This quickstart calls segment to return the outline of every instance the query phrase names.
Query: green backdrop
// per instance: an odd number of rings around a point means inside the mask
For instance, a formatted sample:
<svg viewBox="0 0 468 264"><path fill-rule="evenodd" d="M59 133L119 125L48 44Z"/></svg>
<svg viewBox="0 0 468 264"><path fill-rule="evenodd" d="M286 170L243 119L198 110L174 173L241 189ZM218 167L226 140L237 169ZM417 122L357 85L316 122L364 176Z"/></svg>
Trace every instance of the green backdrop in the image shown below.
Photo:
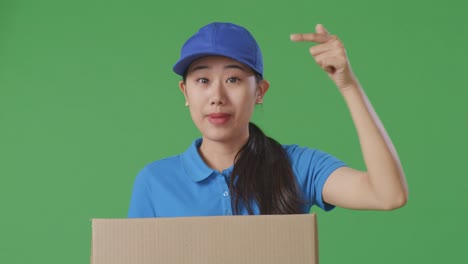
<svg viewBox="0 0 468 264"><path fill-rule="evenodd" d="M466 260L468 229L468 179L465 172L468 127L467 56L467 5L460 1L369 1L304 1L203 0L195 1L93 0L67 1L0 0L0 263L89 263L91 231L90 218L125 218L134 177L144 165L154 160L184 151L199 134L192 122L177 86L178 78L171 70L183 41L204 24L214 21L230 21L246 26L254 34L263 50L265 65L265 76L272 84L263 106L257 108L254 119L269 135L282 143L293 143L318 148L333 154L354 167L364 169L357 136L343 99L326 75L308 55L308 43L290 43L289 33L313 31L315 23L322 23L345 43L354 70L394 142L404 166L410 189L410 200L404 208L388 212L346 210L339 208L328 214L312 208L319 216L321 263L460 263Z"/></svg>

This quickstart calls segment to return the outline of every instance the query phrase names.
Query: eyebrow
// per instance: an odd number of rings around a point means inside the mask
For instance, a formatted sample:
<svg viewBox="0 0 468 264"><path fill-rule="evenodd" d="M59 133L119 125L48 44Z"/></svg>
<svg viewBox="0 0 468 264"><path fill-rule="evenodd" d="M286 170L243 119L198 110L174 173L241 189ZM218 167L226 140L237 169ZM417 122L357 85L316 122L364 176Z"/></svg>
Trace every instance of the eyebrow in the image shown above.
<svg viewBox="0 0 468 264"><path fill-rule="evenodd" d="M241 66L237 64L230 64L225 66L224 65L224 69L238 69L244 72L246 72L246 70ZM190 70L190 72L193 72L198 70L207 69L211 68L212 67L205 65L199 65Z"/></svg>
<svg viewBox="0 0 468 264"><path fill-rule="evenodd" d="M241 66L236 64L230 64L232 65L227 65L223 68L227 69L231 68L238 69L245 72L245 71L244 67Z"/></svg>

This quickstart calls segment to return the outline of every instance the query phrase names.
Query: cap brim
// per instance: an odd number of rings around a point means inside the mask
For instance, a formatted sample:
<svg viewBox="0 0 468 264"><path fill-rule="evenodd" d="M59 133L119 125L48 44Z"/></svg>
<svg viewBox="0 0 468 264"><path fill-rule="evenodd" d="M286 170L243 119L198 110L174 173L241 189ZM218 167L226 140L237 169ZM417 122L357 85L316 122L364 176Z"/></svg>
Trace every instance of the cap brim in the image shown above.
<svg viewBox="0 0 468 264"><path fill-rule="evenodd" d="M186 72L188 68L194 61L203 57L210 56L223 56L240 62L248 66L254 71L260 74L261 75L260 71L254 67L254 66L247 62L242 61L232 57L222 52L200 52L202 53L198 53L187 56L185 58L181 59L178 61L176 63L173 67L173 71L177 74L181 76L183 76Z"/></svg>
<svg viewBox="0 0 468 264"><path fill-rule="evenodd" d="M177 74L181 76L183 76L190 65L196 60L203 57L208 56L216 56L221 54L207 53L196 53L198 54L193 54L177 61L175 65L173 67L173 71Z"/></svg>

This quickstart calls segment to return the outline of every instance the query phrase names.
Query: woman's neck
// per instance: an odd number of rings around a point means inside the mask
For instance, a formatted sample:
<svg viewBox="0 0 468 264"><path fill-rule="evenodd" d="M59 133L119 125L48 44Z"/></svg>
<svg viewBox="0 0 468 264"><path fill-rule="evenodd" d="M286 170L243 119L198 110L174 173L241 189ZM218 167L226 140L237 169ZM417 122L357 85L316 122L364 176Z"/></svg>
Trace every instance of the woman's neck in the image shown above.
<svg viewBox="0 0 468 264"><path fill-rule="evenodd" d="M227 142L214 141L203 138L202 144L199 149L199 153L207 165L211 168L221 172L226 169L233 165L235 156L248 140L248 134L247 137L240 140L238 140Z"/></svg>

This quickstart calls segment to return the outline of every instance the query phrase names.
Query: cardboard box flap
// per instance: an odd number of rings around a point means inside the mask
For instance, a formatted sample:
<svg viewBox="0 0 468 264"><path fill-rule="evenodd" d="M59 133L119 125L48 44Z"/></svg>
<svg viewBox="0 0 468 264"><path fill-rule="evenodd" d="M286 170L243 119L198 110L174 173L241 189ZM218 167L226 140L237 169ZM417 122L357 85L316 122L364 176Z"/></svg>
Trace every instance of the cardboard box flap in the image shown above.
<svg viewBox="0 0 468 264"><path fill-rule="evenodd" d="M254 263L283 264L287 263L304 264L318 264L317 228L315 214L308 215L230 216L202 217L126 219L92 219L92 249L91 264L153 264L157 263L172 264L190 263L195 264L247 264Z"/></svg>

